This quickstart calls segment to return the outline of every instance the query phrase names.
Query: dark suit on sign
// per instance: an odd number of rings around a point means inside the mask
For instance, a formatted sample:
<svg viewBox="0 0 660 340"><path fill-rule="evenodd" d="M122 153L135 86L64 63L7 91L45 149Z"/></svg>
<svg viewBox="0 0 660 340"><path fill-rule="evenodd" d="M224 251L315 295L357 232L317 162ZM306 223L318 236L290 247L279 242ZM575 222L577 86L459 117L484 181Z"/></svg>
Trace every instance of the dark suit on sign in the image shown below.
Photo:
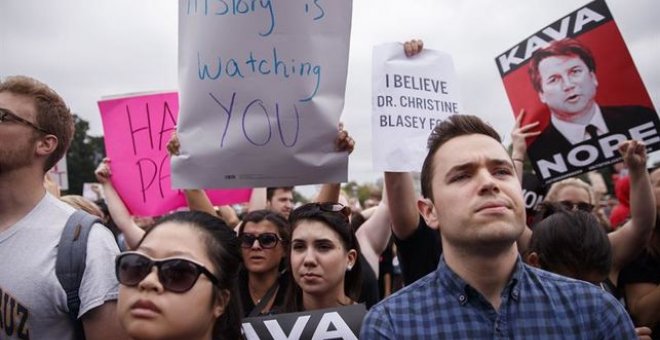
<svg viewBox="0 0 660 340"><path fill-rule="evenodd" d="M630 136L629 129L651 121L656 125L656 129L660 129L660 122L657 114L654 110L640 106L619 106L617 107L600 107L602 115L609 132L599 137L600 138L614 134L624 134L629 140ZM560 131L551 123L550 123L528 148L528 156L532 162L538 175L538 170L535 163L539 160L553 160L553 155L560 153L565 155L574 147L578 145L589 144L596 145L597 143L591 139L574 145L562 135ZM569 171L576 170L569 166ZM599 159L598 162L602 162L605 159Z"/></svg>

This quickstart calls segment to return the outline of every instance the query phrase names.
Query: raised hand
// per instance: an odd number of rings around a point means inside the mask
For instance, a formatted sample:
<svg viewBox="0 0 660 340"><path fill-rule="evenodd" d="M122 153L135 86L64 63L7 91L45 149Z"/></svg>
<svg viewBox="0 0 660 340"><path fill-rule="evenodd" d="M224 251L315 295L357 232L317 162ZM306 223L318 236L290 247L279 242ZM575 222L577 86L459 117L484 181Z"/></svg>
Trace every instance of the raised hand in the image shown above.
<svg viewBox="0 0 660 340"><path fill-rule="evenodd" d="M176 132L173 132L166 146L168 153L170 156L177 155L179 154L180 148L180 143L177 136Z"/></svg>
<svg viewBox="0 0 660 340"><path fill-rule="evenodd" d="M111 175L110 166L109 168L110 159L106 157L102 161L97 167L94 173L98 182L101 184L105 184L110 181L109 180Z"/></svg>
<svg viewBox="0 0 660 340"><path fill-rule="evenodd" d="M421 52L423 48L423 41L418 39L411 39L413 40L406 41L404 44L404 52L407 57L411 57Z"/></svg>
<svg viewBox="0 0 660 340"><path fill-rule="evenodd" d="M645 146L643 142L635 140L630 140L622 142L619 146L619 151L623 158L624 162L630 171L633 171L641 169L645 169L646 165L647 158Z"/></svg>
<svg viewBox="0 0 660 340"><path fill-rule="evenodd" d="M354 149L355 145L355 141L343 127L343 123L340 122L338 128L338 133L337 138L335 142L336 150L340 152L346 152L350 155Z"/></svg>
<svg viewBox="0 0 660 340"><path fill-rule="evenodd" d="M539 125L538 121L525 125L521 127L522 121L526 112L523 108L516 119L516 122L513 129L511 133L512 143L512 157L514 160L517 159L523 161L526 157L527 148L526 139L533 136L538 136L542 131L532 131Z"/></svg>

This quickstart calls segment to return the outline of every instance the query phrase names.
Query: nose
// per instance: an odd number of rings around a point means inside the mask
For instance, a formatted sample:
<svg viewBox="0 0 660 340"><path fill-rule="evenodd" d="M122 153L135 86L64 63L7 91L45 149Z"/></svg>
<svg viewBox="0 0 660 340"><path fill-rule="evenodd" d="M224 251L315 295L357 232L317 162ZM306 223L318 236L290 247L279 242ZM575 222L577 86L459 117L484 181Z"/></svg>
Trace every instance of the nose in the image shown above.
<svg viewBox="0 0 660 340"><path fill-rule="evenodd" d="M575 84L573 80L570 76L566 75L564 75L563 77L562 75L561 81L562 87L565 91L573 89L575 86Z"/></svg>
<svg viewBox="0 0 660 340"><path fill-rule="evenodd" d="M262 248L258 239L255 239L252 244L251 249L260 249Z"/></svg>
<svg viewBox="0 0 660 340"><path fill-rule="evenodd" d="M500 191L499 186L496 180L490 172L486 169L483 169L478 172L477 177L480 186L479 193L482 195L497 193Z"/></svg>
<svg viewBox="0 0 660 340"><path fill-rule="evenodd" d="M316 259L316 255L313 249L311 247L306 250L304 254L303 265L306 267L312 267L316 266L317 262Z"/></svg>
<svg viewBox="0 0 660 340"><path fill-rule="evenodd" d="M139 282L138 286L139 290L152 290L158 292L162 292L164 289L158 277L158 274L156 266L153 266L150 273L144 278Z"/></svg>

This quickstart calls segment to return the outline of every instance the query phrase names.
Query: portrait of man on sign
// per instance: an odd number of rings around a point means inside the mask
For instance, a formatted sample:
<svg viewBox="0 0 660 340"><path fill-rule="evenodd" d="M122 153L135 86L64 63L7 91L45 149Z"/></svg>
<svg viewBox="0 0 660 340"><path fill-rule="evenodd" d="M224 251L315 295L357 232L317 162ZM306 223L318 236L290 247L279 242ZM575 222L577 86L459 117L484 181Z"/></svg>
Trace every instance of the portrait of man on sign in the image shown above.
<svg viewBox="0 0 660 340"><path fill-rule="evenodd" d="M577 40L568 38L555 41L533 53L528 70L531 82L541 102L547 106L551 114L550 123L529 147L530 157L537 159L548 159L559 145L564 145L566 149L576 144L610 134L628 134L628 129L657 119L657 113L648 107L631 105L627 106L599 106L595 99L599 83L596 74L596 62L589 48ZM548 148L549 144L556 147Z"/></svg>
<svg viewBox="0 0 660 340"><path fill-rule="evenodd" d="M625 140L635 139L645 144L647 153L660 149L660 120L631 55L607 5L604 0L595 0L542 28L499 55L495 59L519 128L525 131L526 153L540 182L545 185L619 162L622 158L616 147Z"/></svg>

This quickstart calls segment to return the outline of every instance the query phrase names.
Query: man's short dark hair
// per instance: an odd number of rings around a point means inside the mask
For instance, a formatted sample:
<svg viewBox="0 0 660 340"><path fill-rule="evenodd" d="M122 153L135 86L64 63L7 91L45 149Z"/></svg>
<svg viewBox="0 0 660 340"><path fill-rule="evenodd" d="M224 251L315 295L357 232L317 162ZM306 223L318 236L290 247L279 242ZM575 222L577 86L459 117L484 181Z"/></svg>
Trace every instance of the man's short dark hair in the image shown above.
<svg viewBox="0 0 660 340"><path fill-rule="evenodd" d="M595 60L592 53L589 48L577 40L568 38L564 39L558 40L552 42L547 46L539 49L534 52L531 58L530 65L528 70L531 82L534 88L538 93L542 93L542 80L539 71L539 65L543 59L554 56L577 56L583 61L591 72L595 72L596 68Z"/></svg>
<svg viewBox="0 0 660 340"><path fill-rule="evenodd" d="M54 151L47 159L44 167L44 171L48 171L64 156L72 141L74 132L74 122L72 114L62 98L52 89L45 84L40 82L35 79L24 76L11 76L0 82L0 93L5 92L28 97L33 100L36 110L36 125L51 134L57 137L58 141L57 147Z"/></svg>
<svg viewBox="0 0 660 340"><path fill-rule="evenodd" d="M423 197L433 199L432 190L432 183L434 168L433 158L435 153L443 144L456 137L474 134L481 134L492 138L501 143L501 139L497 131L478 117L471 115L452 115L435 127L428 139L427 146L429 150L423 164L421 175L421 189ZM455 152L461 152L461 150L455 150Z"/></svg>
<svg viewBox="0 0 660 340"><path fill-rule="evenodd" d="M556 203L543 202L540 208L545 218L535 225L528 252L537 252L541 268L553 272L571 276L580 279L591 273L596 273L600 275L609 275L612 263L612 253L609 239L594 215L588 212L577 210L568 210Z"/></svg>
<svg viewBox="0 0 660 340"><path fill-rule="evenodd" d="M268 187L266 193L266 195L267 201L271 201L272 198L276 190L280 189L284 191L290 191L292 192L294 188L293 186L288 186L290 187Z"/></svg>

